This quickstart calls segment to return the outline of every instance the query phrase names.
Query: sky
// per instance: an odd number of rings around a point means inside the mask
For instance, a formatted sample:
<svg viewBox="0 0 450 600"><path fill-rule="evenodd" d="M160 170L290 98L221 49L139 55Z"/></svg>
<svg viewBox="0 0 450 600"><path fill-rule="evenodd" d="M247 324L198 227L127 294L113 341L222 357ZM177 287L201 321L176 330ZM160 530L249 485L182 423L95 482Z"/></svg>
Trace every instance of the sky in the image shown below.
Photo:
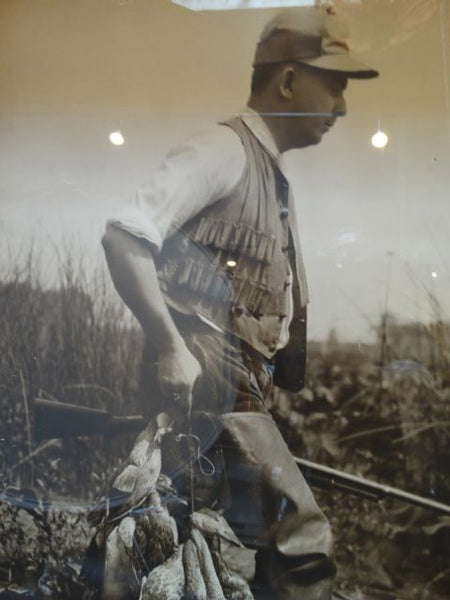
<svg viewBox="0 0 450 600"><path fill-rule="evenodd" d="M264 23L274 14L273 9L195 13L165 0L65 0L4 0L0 5L0 226L1 238L0 275L7 273L15 256L32 242L46 266L46 282L52 282L54 255L71 242L82 251L89 269L103 264L100 240L106 219L129 198L172 146L193 133L242 109L247 99L254 47ZM339 121L318 146L287 153L282 160L294 190L310 291L309 334L312 339L324 339L333 327L342 339L368 341L385 308L401 319L426 323L438 316L432 297L438 300L442 317L450 319L450 274L448 229L450 221L450 129L449 90L450 7L446 0L367 0L358 5L341 3L354 34L354 46L363 59L382 73L375 81L351 81L347 93L348 115ZM379 125L390 137L385 150L375 150L369 142ZM118 129L126 137L124 146L111 146L108 135Z"/></svg>

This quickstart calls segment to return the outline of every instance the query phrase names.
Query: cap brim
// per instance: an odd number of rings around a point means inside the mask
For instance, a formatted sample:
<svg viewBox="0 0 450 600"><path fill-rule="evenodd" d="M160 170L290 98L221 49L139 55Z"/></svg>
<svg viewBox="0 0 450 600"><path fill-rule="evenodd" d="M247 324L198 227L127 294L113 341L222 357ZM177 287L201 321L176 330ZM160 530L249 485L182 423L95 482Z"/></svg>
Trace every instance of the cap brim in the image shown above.
<svg viewBox="0 0 450 600"><path fill-rule="evenodd" d="M350 78L365 79L373 78L378 76L379 72L375 70L351 56L347 54L329 54L309 59L300 58L296 60L301 63L316 68L341 72L345 74Z"/></svg>

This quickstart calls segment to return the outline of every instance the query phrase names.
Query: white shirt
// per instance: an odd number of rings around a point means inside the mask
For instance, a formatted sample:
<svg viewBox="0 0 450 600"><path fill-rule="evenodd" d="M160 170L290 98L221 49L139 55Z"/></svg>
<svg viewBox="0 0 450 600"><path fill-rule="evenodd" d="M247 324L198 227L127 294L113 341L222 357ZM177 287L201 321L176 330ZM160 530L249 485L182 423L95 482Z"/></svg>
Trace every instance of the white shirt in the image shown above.
<svg viewBox="0 0 450 600"><path fill-rule="evenodd" d="M240 139L232 129L216 124L207 131L197 134L173 149L158 168L153 171L149 180L138 189L131 204L123 208L110 222L126 230L132 234L147 240L158 253L161 249L163 241L206 207L229 195L240 180L246 164L246 155Z"/></svg>
<svg viewBox="0 0 450 600"><path fill-rule="evenodd" d="M159 252L165 239L174 233L188 221L206 207L231 194L240 180L245 168L247 158L240 138L231 128L216 124L206 131L196 135L174 148L159 167L151 175L149 181L139 188L131 204L125 207L109 222L150 243L154 251ZM261 116L250 108L246 108L241 117L252 132L278 163L280 155L271 133ZM296 250L302 296L306 298L306 284L294 216L290 219ZM287 318L283 320L283 327L277 349L285 346L289 338L288 330L293 314L292 294L288 297ZM293 210L292 200L289 209Z"/></svg>

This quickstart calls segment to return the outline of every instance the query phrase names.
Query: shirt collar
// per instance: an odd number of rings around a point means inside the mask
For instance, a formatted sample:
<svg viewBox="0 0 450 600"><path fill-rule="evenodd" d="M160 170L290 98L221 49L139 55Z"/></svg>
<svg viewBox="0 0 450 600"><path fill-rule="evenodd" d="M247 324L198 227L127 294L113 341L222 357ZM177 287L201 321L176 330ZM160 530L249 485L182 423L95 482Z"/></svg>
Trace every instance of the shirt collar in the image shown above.
<svg viewBox="0 0 450 600"><path fill-rule="evenodd" d="M271 154L276 161L280 161L281 154L277 147L273 136L271 132L260 114L248 106L246 106L244 110L239 114L245 124L269 153Z"/></svg>

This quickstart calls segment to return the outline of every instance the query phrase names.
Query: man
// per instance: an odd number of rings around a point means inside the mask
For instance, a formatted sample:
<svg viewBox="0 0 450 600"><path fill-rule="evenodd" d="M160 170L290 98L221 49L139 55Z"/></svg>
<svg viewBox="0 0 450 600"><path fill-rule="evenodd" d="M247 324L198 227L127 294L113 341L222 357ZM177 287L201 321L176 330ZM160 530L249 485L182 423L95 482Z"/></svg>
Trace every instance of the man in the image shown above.
<svg viewBox="0 0 450 600"><path fill-rule="evenodd" d="M292 390L302 389L307 290L289 185L279 166L280 153L318 143L347 107L343 95L348 78L370 78L378 74L349 55L341 24L331 8L311 8L281 13L265 27L255 53L252 91L245 113L174 149L149 183L138 192L134 205L110 222L102 240L115 287L143 327L147 342L143 361L144 410L149 418L163 412L175 418L180 427L195 433L213 468L226 475L229 501L224 500L223 481L218 483L218 493L194 501L222 507L231 521L237 515L248 519L254 535L267 548L257 553L257 576L266 578L266 583L280 599L330 599L335 571L329 526L292 458L264 404L272 384ZM182 426L183 415L189 419L189 425Z"/></svg>

